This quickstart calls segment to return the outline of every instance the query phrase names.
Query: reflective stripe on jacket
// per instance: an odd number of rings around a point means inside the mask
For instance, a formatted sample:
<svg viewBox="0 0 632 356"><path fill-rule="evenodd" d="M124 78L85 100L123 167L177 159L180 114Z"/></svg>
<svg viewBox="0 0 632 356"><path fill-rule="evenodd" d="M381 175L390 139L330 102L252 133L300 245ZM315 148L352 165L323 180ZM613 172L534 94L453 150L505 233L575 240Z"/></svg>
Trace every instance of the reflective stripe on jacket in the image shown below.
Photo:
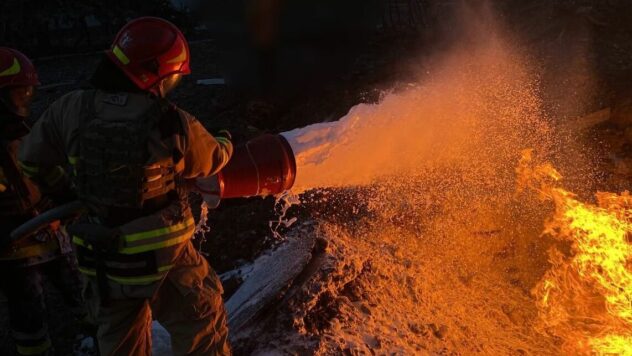
<svg viewBox="0 0 632 356"><path fill-rule="evenodd" d="M129 255L155 250L161 248L168 247L188 240L195 228L195 223L192 217L183 222L174 225L146 231L120 236L122 247L118 249L118 253ZM78 236L73 236L73 242L78 245L92 250L91 246Z"/></svg>
<svg viewBox="0 0 632 356"><path fill-rule="evenodd" d="M173 205L154 214L137 219L120 227L119 246L116 252L109 255L105 262L106 268L105 273L109 279L120 284L142 285L152 283L162 278L173 266L183 246L193 235L195 228L195 222L189 209L185 208L185 214L177 218L171 215L180 208ZM96 256L91 245L78 236L73 236L73 241L77 246L80 271L88 276L96 276Z"/></svg>

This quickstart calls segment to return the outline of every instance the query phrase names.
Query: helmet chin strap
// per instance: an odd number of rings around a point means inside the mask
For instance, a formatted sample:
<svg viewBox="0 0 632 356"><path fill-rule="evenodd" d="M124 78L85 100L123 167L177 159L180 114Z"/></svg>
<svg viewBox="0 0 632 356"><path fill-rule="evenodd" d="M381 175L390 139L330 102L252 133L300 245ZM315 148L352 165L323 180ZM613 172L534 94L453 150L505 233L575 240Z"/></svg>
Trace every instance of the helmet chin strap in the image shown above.
<svg viewBox="0 0 632 356"><path fill-rule="evenodd" d="M159 98L165 98L166 94L162 84L161 85L162 81L161 81L157 83L152 87L147 90L150 94Z"/></svg>
<svg viewBox="0 0 632 356"><path fill-rule="evenodd" d="M178 76L176 80L170 80L173 78L169 77L167 77L162 79L153 87L156 89L151 91L156 93L160 98L166 98L166 97L179 83L179 78Z"/></svg>
<svg viewBox="0 0 632 356"><path fill-rule="evenodd" d="M158 91L159 97L164 99L166 97L167 93L164 87L164 79L160 81L159 80L158 87Z"/></svg>

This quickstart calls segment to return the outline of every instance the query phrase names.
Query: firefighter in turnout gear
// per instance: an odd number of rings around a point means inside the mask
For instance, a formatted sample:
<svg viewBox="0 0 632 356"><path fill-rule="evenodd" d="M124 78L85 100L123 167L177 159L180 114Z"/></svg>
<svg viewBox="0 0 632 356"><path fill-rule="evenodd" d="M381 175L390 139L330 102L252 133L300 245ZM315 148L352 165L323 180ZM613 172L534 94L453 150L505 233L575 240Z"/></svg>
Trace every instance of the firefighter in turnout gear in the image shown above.
<svg viewBox="0 0 632 356"><path fill-rule="evenodd" d="M179 29L169 22L158 18L145 17L131 21L122 28L91 79L92 89L71 92L51 105L34 127L21 148L19 157L24 167L45 176L56 165L67 164L73 178L76 194L89 210L85 217L67 228L76 246L80 270L90 278L84 294L90 314L98 324L98 342L101 355L151 355L151 318L158 320L171 334L173 352L177 355L230 355L226 317L221 295L223 291L218 277L191 242L195 227L185 188L188 180L216 174L230 159L233 149L229 135L213 136L192 116L164 98L177 84L182 76L190 73L188 44Z"/></svg>
<svg viewBox="0 0 632 356"><path fill-rule="evenodd" d="M25 173L18 163L16 155L21 139L29 130L25 120L29 113L29 107L35 88L39 83L36 71L29 59L19 51L0 47L0 124L1 128L0 177L0 290L7 296L11 333L18 355L37 355L52 354L52 346L45 319L45 303L42 282L43 274L59 287L70 306L80 310L81 278L76 265L68 236L56 225L15 241L10 240L9 235L12 230L41 212L51 207L52 201L32 182L25 177ZM42 177L42 185L44 193L58 193L68 181L61 167L52 167L50 173Z"/></svg>

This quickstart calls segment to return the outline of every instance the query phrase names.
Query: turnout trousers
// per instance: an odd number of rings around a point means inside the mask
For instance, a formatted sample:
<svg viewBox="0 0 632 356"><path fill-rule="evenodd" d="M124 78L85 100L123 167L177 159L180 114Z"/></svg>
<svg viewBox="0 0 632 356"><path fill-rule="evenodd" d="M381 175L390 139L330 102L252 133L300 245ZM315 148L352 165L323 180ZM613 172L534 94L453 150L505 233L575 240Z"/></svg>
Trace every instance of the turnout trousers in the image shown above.
<svg viewBox="0 0 632 356"><path fill-rule="evenodd" d="M80 317L82 312L81 288L83 284L72 255L65 255L48 262L31 266L22 266L9 261L0 261L0 290L6 295L9 312L10 333L14 341L18 355L41 355L49 351L52 345L48 330L46 319L47 316L43 282L43 278L47 277L60 291L65 301L72 309L73 317Z"/></svg>
<svg viewBox="0 0 632 356"><path fill-rule="evenodd" d="M176 355L231 355L228 339L227 320L222 298L223 290L219 278L191 242L187 241L175 264L162 280L146 285L122 285L111 281L108 302L102 303L96 280L91 277L84 292L89 314L98 324L97 334L100 353L103 356L116 355L125 355L140 356L151 355L151 327L152 319L157 320L171 335L172 352Z"/></svg>

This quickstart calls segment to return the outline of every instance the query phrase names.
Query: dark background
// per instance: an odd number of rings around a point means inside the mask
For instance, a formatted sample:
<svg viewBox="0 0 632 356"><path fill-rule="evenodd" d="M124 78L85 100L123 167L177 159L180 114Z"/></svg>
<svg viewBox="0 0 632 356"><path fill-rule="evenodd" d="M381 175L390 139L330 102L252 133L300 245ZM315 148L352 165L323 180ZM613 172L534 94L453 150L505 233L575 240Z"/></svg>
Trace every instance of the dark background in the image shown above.
<svg viewBox="0 0 632 356"><path fill-rule="evenodd" d="M235 0L231 1L161 0L104 1L54 0L4 0L0 6L0 44L18 48L33 58L99 51L107 47L120 27L130 19L141 16L157 16L165 18L179 26L191 41L212 38L223 53L220 61L224 76L232 85L247 89L249 93L260 95L264 92L269 95L272 88L276 95L287 91L287 84L294 88L325 79L333 80L346 72L355 54L366 45L367 39L386 28L401 30L416 31L426 20L422 1L360 0L339 1L335 0ZM282 81L286 86L280 89L275 85Z"/></svg>

